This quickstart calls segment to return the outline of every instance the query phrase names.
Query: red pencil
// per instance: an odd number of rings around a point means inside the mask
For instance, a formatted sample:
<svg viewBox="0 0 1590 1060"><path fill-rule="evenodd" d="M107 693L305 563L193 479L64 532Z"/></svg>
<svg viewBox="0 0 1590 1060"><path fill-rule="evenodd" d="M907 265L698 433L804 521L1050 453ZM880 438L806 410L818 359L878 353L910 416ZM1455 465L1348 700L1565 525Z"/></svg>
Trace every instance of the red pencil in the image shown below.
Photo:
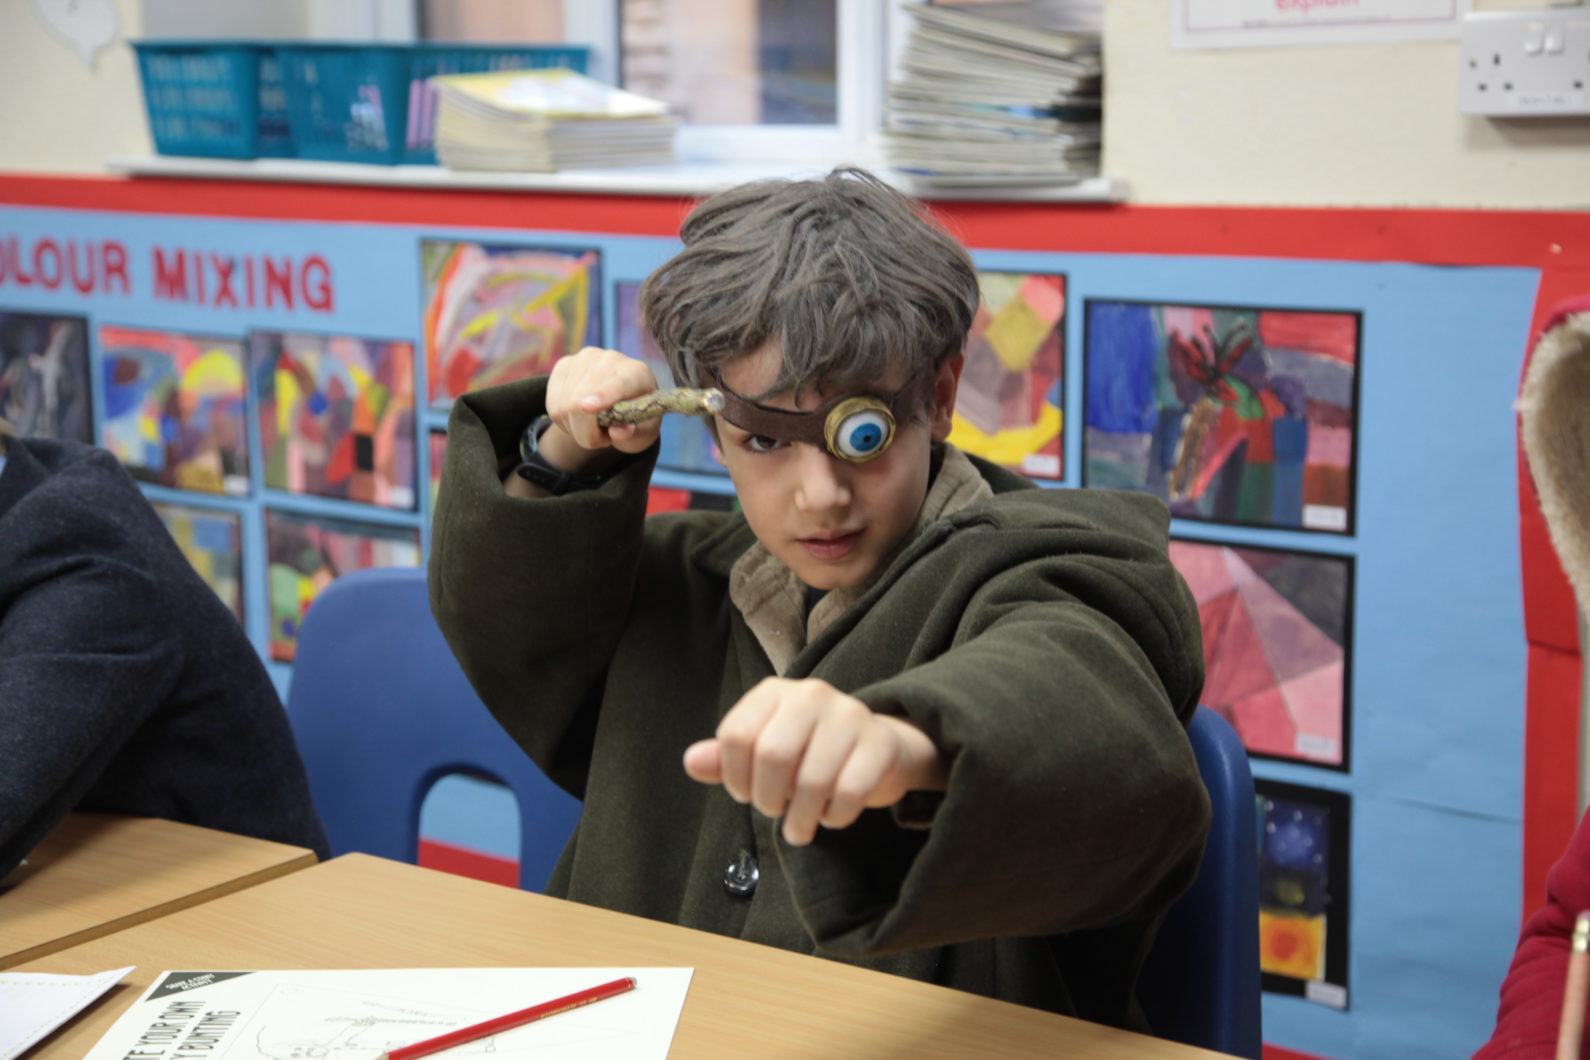
<svg viewBox="0 0 1590 1060"><path fill-rule="evenodd" d="M1555 1054L1558 1060L1578 1060L1586 1014L1587 996L1590 992L1590 910L1578 914L1571 942L1569 961L1567 966L1563 1005Z"/></svg>
<svg viewBox="0 0 1590 1060"><path fill-rule="evenodd" d="M626 977L540 1004L386 1052L380 1060L412 1060L554 1015L624 993L637 987L634 977Z"/></svg>

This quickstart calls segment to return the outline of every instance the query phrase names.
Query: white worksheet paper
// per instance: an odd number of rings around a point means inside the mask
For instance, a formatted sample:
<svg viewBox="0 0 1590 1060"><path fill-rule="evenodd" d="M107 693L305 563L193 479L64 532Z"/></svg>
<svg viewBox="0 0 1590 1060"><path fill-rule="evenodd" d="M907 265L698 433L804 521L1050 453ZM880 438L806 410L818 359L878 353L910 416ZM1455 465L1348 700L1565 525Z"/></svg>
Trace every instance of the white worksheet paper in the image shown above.
<svg viewBox="0 0 1590 1060"><path fill-rule="evenodd" d="M135 966L90 975L68 975L33 973L0 972L0 1060L13 1060L89 1005L133 970Z"/></svg>
<svg viewBox="0 0 1590 1060"><path fill-rule="evenodd" d="M688 968L460 968L432 969L225 971L164 971L155 976L152 986L112 1027L84 1060L263 1060L267 1058L314 1057L324 1060L373 1060L387 1051L631 975L638 983L633 990L447 1050L446 1057L536 1058L540 1060L665 1060L694 969Z"/></svg>

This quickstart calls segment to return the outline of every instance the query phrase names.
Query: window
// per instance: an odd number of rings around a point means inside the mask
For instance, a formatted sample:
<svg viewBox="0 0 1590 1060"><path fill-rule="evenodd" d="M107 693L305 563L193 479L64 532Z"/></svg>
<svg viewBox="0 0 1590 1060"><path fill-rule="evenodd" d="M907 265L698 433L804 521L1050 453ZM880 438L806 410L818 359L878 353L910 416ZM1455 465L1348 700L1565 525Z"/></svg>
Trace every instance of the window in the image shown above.
<svg viewBox="0 0 1590 1060"><path fill-rule="evenodd" d="M884 44L888 5L872 0L407 0L366 0L376 27L400 25L406 18L420 39L475 41L530 41L588 44L592 49L591 74L671 103L683 118L678 149L683 160L713 162L800 162L821 166L840 161L866 162L873 158L887 72ZM310 0L342 8L347 0ZM399 40L399 34L371 34Z"/></svg>
<svg viewBox="0 0 1590 1060"><path fill-rule="evenodd" d="M623 88L665 100L689 124L769 124L836 125L836 0L618 0L620 77Z"/></svg>

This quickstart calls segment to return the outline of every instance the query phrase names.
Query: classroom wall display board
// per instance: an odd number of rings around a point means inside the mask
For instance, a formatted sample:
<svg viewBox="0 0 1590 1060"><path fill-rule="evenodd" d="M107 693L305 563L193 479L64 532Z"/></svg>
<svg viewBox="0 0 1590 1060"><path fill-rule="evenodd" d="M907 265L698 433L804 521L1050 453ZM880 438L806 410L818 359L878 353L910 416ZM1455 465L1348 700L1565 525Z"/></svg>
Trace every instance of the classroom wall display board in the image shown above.
<svg viewBox="0 0 1590 1060"><path fill-rule="evenodd" d="M1571 761L1578 734L1571 714L1525 729L1525 653L1513 399L1537 306L1590 287L1590 216L1489 212L1204 209L936 203L971 251L986 297L963 413L992 439L1027 439L1017 459L1041 488L1128 487L1166 498L1176 561L1202 606L1210 703L1236 722L1271 808L1293 806L1295 832L1323 835L1324 867L1270 850L1271 989L1263 994L1265 1035L1280 1057L1435 1059L1469 1054L1489 1031L1520 915L1573 824L1572 772L1522 769L1522 763ZM451 402L490 381L541 370L586 342L649 353L633 308L635 287L674 252L686 202L659 198L0 176L0 415L32 432L97 440L124 457L190 557L239 616L281 688L289 686L297 623L324 584L358 565L424 562ZM732 509L731 490L699 421L670 420L651 506ZM222 350L242 350L242 448L236 437L237 373ZM693 449L667 439L680 426L699 430ZM1305 960L1302 942L1324 940L1320 960Z"/></svg>
<svg viewBox="0 0 1590 1060"><path fill-rule="evenodd" d="M1171 541L1170 556L1195 597L1199 608L1206 672L1202 702L1230 722L1251 755L1348 769L1352 562L1351 556L1257 547L1236 547L1179 539Z"/></svg>

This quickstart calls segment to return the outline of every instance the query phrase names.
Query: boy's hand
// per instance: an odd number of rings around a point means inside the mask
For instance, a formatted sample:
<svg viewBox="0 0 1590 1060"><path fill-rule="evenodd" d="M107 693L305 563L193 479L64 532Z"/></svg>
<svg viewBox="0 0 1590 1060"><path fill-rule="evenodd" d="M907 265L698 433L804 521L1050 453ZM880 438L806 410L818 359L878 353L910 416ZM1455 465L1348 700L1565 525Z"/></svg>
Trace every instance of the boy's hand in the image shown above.
<svg viewBox="0 0 1590 1060"><path fill-rule="evenodd" d="M655 420L639 424L616 424L606 429L596 424L596 414L611 407L616 402L650 393L659 387L654 373L646 363L612 350L587 346L575 354L558 360L551 371L546 400L547 414L555 424L542 437L539 447L549 462L569 472L591 471L611 462L616 453L637 453L649 447L656 439L661 423Z"/></svg>
<svg viewBox="0 0 1590 1060"><path fill-rule="evenodd" d="M841 829L853 823L864 809L893 805L909 790L943 790L945 767L933 742L907 719L876 713L860 701L819 680L765 679L750 691L723 717L714 738L696 742L684 752L684 768L689 776L704 783L721 783L736 801L750 803L767 816L783 816L783 837L794 846L810 844L819 826Z"/></svg>

